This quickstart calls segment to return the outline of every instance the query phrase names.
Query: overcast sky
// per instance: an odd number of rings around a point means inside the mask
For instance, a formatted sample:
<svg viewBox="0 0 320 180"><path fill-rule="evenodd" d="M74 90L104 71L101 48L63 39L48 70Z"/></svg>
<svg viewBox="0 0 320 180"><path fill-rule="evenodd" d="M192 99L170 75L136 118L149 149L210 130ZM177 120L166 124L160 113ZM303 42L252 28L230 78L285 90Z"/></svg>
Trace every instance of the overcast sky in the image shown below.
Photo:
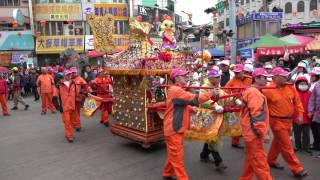
<svg viewBox="0 0 320 180"><path fill-rule="evenodd" d="M178 10L176 11L179 15L183 15L184 14L180 12L183 11L184 11L188 13L192 13L193 15L193 23L197 25L201 24L205 24L211 22L211 18L212 16L211 14L209 15L205 13L204 14L204 10L210 7L212 7L216 4L217 0L177 0L176 9ZM182 17L187 18L186 14Z"/></svg>

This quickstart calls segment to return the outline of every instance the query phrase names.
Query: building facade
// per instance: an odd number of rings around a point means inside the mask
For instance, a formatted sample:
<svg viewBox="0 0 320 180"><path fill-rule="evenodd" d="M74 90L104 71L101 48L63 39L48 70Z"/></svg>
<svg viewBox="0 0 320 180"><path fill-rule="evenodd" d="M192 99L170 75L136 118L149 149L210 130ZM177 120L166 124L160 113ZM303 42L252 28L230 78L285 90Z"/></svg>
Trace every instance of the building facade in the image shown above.
<svg viewBox="0 0 320 180"><path fill-rule="evenodd" d="M103 16L107 14L113 14L115 22L114 27L114 42L117 48L121 48L124 49L128 44L129 24L128 26L129 12L128 0L35 0L33 6L33 10L35 26L36 44L35 50L37 55L39 64L42 65L52 65L60 63L59 60L59 56L62 51L68 48L73 48L82 55L90 51L94 51L93 38L92 32L86 20L86 14L94 14L98 16Z"/></svg>
<svg viewBox="0 0 320 180"><path fill-rule="evenodd" d="M30 21L29 4L28 0L1 0L0 3L0 66L7 66L12 63L15 64L19 64L27 61L32 64L33 53L34 49L34 41L30 26ZM13 14L15 14L15 18L14 19Z"/></svg>

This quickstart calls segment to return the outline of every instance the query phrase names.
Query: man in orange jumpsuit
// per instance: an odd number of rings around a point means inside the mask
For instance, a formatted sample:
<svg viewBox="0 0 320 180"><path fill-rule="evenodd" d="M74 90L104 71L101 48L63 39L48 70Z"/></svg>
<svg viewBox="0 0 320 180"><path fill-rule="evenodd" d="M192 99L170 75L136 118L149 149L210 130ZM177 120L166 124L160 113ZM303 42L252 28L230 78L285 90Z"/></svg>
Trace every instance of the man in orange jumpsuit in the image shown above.
<svg viewBox="0 0 320 180"><path fill-rule="evenodd" d="M260 92L258 88L267 84L267 80L268 74L263 68L258 68L253 71L254 84L243 92L242 95L243 108L241 110L241 121L242 133L245 144L245 157L243 173L239 180L253 180L255 174L258 180L272 180L270 173L270 169L267 160L267 156L264 150L263 144L265 139L268 135L269 123L269 112L267 104L267 100L265 96Z"/></svg>
<svg viewBox="0 0 320 180"><path fill-rule="evenodd" d="M110 98L110 85L112 82L112 80L107 70L102 70L102 71L95 80L92 81L93 84L96 85L96 89L97 95L98 96L102 98ZM100 105L101 115L100 123L105 125L106 126L110 125L109 124L109 114L112 110L112 102L102 102L101 107Z"/></svg>
<svg viewBox="0 0 320 180"><path fill-rule="evenodd" d="M184 167L183 157L184 153L183 147L184 133L190 126L190 116L191 106L197 106L201 103L208 101L212 96L212 94L217 95L216 91L213 91L213 93L205 93L198 95L193 94L184 90L180 86L186 85L187 81L187 76L188 72L184 70L178 69L173 69L170 74L170 78L173 80L174 84L168 88L167 94L166 105L167 108L165 112L164 119L164 132L165 140L167 147L167 152L168 156L163 170L162 176L165 178L171 178L174 176L176 176L178 180L187 180L189 179Z"/></svg>
<svg viewBox="0 0 320 180"><path fill-rule="evenodd" d="M84 102L85 93L86 95L88 91L89 93L89 86L87 86L87 82L80 76L76 73L78 72L76 67L71 67L70 70L72 73L72 78L76 86L76 92L75 113L75 118L74 127L78 132L81 131L80 111L83 100Z"/></svg>
<svg viewBox="0 0 320 180"><path fill-rule="evenodd" d="M235 74L235 75L224 87L228 88L229 87L236 87L245 88L251 86L252 82L252 77L250 76L244 75L244 65L242 64L237 64L233 70L233 71ZM233 137L232 140L232 147L243 149L243 146L240 145L240 137ZM237 93L241 92L241 89L236 89L232 90L226 90L227 93Z"/></svg>
<svg viewBox="0 0 320 180"><path fill-rule="evenodd" d="M65 136L68 141L68 142L72 143L74 141L73 132L73 125L75 121L75 110L76 86L74 82L71 78L73 73L69 70L65 70L64 73L64 79L61 80L58 84L58 90L60 105L60 110L64 124L65 130Z"/></svg>
<svg viewBox="0 0 320 180"><path fill-rule="evenodd" d="M270 117L270 125L274 136L268 155L268 162L271 168L283 169L284 168L278 164L277 158L280 153L287 165L294 175L298 177L302 177L307 176L308 173L303 168L300 162L294 153L291 142L290 137L292 133L291 131L292 125L292 116L295 111L297 114L297 123L303 123L303 115L304 109L298 94L295 88L291 85L287 83L289 73L281 68L276 68L272 71L273 77L273 82L272 86L275 86L275 89L267 89L263 90L263 94L267 97Z"/></svg>
<svg viewBox="0 0 320 180"><path fill-rule="evenodd" d="M48 74L47 68L43 67L42 70L42 74L38 77L37 81L37 85L39 89L39 94L41 95L42 105L42 115L45 115L47 111L47 108L49 108L53 114L54 112L55 114L56 110L53 104L52 99L54 84L54 80L50 74Z"/></svg>

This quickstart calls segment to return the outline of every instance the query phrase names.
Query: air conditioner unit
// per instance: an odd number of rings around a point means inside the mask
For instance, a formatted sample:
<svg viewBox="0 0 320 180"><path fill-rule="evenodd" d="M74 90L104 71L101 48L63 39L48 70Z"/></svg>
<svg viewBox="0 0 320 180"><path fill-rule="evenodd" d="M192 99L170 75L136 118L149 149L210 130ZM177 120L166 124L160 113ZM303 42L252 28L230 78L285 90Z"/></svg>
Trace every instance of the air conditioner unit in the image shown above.
<svg viewBox="0 0 320 180"><path fill-rule="evenodd" d="M64 31L65 35L74 35L75 33L74 25L72 25L64 24Z"/></svg>

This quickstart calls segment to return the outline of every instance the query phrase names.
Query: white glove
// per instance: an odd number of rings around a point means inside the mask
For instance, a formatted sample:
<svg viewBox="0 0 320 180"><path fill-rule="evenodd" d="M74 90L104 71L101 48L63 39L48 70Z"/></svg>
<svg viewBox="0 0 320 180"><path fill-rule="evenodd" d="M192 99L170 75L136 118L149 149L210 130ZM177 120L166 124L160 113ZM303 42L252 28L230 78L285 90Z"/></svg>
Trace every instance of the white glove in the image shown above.
<svg viewBox="0 0 320 180"><path fill-rule="evenodd" d="M218 113L223 113L224 109L222 106L218 105L215 107L215 111Z"/></svg>
<svg viewBox="0 0 320 180"><path fill-rule="evenodd" d="M242 101L238 99L235 101L235 103L237 106L241 106L242 105Z"/></svg>

